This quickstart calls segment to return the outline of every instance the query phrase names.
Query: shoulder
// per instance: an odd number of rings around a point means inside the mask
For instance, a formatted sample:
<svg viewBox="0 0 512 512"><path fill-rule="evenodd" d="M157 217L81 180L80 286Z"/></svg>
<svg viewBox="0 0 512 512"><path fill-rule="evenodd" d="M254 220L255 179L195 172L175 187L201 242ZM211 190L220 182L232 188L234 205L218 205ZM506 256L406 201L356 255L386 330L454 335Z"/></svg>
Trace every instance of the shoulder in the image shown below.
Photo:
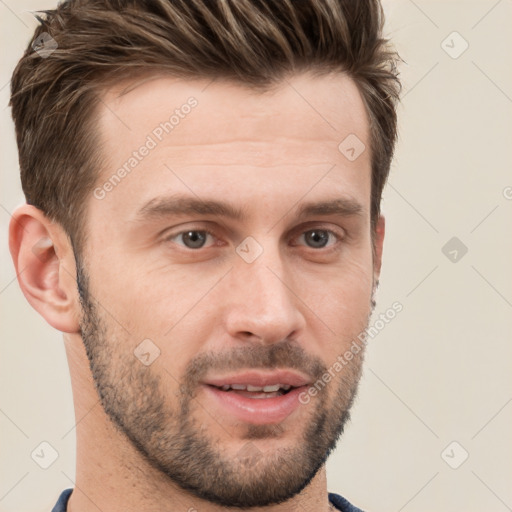
<svg viewBox="0 0 512 512"><path fill-rule="evenodd" d="M329 493L329 501L339 510L343 512L363 512L362 510L356 507L340 495L333 493Z"/></svg>

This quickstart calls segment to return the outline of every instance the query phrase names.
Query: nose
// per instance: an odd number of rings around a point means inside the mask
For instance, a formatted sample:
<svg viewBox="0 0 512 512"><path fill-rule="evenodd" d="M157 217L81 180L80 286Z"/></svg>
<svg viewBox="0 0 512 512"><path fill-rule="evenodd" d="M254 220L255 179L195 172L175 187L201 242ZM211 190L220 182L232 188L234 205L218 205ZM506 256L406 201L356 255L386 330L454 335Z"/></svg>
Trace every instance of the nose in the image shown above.
<svg viewBox="0 0 512 512"><path fill-rule="evenodd" d="M277 249L271 252L266 247L263 254L250 264L241 259L235 263L228 282L228 299L225 304L225 316L226 328L232 339L270 344L287 339L296 338L305 327L305 319L300 308L305 305L294 289L292 274L284 265Z"/></svg>

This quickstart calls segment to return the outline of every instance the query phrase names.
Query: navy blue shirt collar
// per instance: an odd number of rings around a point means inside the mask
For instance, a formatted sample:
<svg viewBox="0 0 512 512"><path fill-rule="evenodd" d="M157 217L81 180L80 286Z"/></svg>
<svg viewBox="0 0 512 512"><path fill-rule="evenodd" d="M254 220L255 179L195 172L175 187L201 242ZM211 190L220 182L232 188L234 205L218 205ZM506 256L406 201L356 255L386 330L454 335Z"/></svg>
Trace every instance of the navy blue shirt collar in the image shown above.
<svg viewBox="0 0 512 512"><path fill-rule="evenodd" d="M329 493L329 500L336 508L342 512L363 512L358 508L349 503L346 499L339 495L333 493ZM73 490L72 488L63 491L60 496L56 504L51 512L67 512L67 503L71 494Z"/></svg>

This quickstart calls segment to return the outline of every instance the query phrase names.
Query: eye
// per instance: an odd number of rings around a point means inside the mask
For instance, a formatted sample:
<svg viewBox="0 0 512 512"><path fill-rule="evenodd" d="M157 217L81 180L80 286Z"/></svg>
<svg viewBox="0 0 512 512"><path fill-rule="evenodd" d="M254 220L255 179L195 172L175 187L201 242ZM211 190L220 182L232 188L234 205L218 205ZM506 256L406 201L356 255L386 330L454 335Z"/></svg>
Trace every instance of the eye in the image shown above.
<svg viewBox="0 0 512 512"><path fill-rule="evenodd" d="M322 249L336 244L342 237L333 231L324 229L313 229L305 232L299 236L299 240L303 239L309 247L316 249ZM332 239L332 243L328 242Z"/></svg>
<svg viewBox="0 0 512 512"><path fill-rule="evenodd" d="M199 249L204 247L208 237L213 238L213 234L208 231L204 230L198 230L190 229L192 230L183 231L166 238L166 240L176 243L179 245L183 245L187 248L192 249ZM179 243L180 240L182 244Z"/></svg>

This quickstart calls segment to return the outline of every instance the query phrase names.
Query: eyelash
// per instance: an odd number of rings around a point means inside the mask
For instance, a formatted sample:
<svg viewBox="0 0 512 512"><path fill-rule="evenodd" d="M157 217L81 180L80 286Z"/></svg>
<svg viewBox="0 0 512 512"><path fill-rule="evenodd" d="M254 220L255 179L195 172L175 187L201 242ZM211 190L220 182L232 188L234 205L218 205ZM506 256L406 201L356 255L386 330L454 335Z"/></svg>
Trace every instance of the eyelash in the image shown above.
<svg viewBox="0 0 512 512"><path fill-rule="evenodd" d="M329 246L317 248L306 246L307 248L317 252L323 251L326 252L330 250L335 250L340 242L348 237L346 233L340 234L331 229L324 228L320 226L314 226L306 230L300 232L297 238L305 234L315 230L324 232L334 236L336 238L336 242ZM204 233L214 238L217 238L214 232L208 229L200 228L194 228L194 227L166 236L164 241L169 242L183 234L190 232L197 232ZM196 249L187 247L178 243L185 251L196 252L212 247L200 247Z"/></svg>

